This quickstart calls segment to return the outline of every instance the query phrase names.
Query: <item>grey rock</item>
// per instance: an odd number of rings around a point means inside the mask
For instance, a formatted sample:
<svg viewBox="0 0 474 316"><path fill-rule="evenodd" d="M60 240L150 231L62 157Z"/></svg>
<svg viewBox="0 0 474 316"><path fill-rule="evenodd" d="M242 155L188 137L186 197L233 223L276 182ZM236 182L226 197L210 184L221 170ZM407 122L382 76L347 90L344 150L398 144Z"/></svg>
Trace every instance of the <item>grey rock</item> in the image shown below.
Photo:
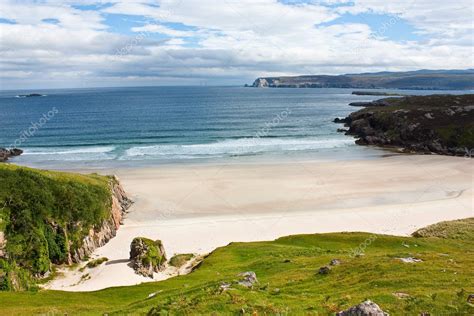
<svg viewBox="0 0 474 316"><path fill-rule="evenodd" d="M330 273L331 269L329 266L324 266L320 268L319 267L318 274L322 275L326 275Z"/></svg>
<svg viewBox="0 0 474 316"><path fill-rule="evenodd" d="M411 257L407 257L405 258L397 258L400 260L405 263L416 263L424 261L422 260L417 258Z"/></svg>
<svg viewBox="0 0 474 316"><path fill-rule="evenodd" d="M239 273L238 276L241 277L242 277L237 283L248 288L252 288L255 283L258 283L258 280L256 275L255 272L251 271L246 271L248 272Z"/></svg>
<svg viewBox="0 0 474 316"><path fill-rule="evenodd" d="M341 263L342 262L338 259L333 259L330 261L330 265L333 266L340 265Z"/></svg>
<svg viewBox="0 0 474 316"><path fill-rule="evenodd" d="M4 148L0 148L0 162L4 162L8 160L9 158L21 155L23 152L23 150L16 148L8 149Z"/></svg>
<svg viewBox="0 0 474 316"><path fill-rule="evenodd" d="M339 316L389 316L389 314L384 312L377 304L369 300L368 300L361 303L346 310L340 312L335 315Z"/></svg>
<svg viewBox="0 0 474 316"><path fill-rule="evenodd" d="M153 273L161 271L165 267L166 257L165 251L163 246L160 240L155 241L142 237L135 237L130 246L130 258L132 267L136 273L148 277L153 278Z"/></svg>
<svg viewBox="0 0 474 316"><path fill-rule="evenodd" d="M223 282L222 282L219 287L219 290L221 293L231 289L231 283Z"/></svg>

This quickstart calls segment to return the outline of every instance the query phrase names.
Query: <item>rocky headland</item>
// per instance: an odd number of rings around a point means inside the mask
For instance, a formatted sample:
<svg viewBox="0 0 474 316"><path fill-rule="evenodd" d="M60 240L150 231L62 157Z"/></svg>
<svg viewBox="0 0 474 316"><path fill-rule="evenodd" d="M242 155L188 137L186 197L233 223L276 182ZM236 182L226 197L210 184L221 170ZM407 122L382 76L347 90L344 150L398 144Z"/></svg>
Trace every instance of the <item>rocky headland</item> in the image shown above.
<svg viewBox="0 0 474 316"><path fill-rule="evenodd" d="M469 69L467 70L422 70L406 72L387 72L335 75L314 75L292 76L270 77L261 77L256 79L251 86L261 88L340 88L367 89L400 89L423 90L467 90L474 89L474 70Z"/></svg>
<svg viewBox="0 0 474 316"><path fill-rule="evenodd" d="M432 153L470 157L474 147L474 93L465 95L446 95L412 96L397 98L387 98L365 103L352 103L351 106L361 106L365 108L351 114L343 119L335 119L334 123L344 123L348 130L345 134L357 137L356 143L360 145L373 145L400 148L405 152Z"/></svg>

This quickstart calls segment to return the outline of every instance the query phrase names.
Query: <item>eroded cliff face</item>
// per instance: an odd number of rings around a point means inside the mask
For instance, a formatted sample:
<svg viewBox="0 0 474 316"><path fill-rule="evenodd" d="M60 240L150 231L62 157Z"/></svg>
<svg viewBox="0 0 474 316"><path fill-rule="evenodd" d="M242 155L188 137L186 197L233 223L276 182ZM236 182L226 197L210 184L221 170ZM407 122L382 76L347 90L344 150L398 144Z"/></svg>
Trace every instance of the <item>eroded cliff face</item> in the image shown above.
<svg viewBox="0 0 474 316"><path fill-rule="evenodd" d="M70 263L75 262L79 262L87 258L95 249L104 245L117 234L117 231L122 224L125 213L132 203L132 201L125 192L116 175L111 180L112 200L112 204L109 218L103 221L101 227L91 228L88 235L83 239L82 246L76 250L71 254Z"/></svg>
<svg viewBox="0 0 474 316"><path fill-rule="evenodd" d="M104 245L111 239L116 236L117 231L123 222L123 218L127 210L131 206L132 202L126 194L117 177L115 176L111 179L112 201L110 213L110 217L103 221L101 226L89 230L89 233L83 240L82 246L72 253L69 259L69 263L75 262L79 262L87 258L95 249Z"/></svg>

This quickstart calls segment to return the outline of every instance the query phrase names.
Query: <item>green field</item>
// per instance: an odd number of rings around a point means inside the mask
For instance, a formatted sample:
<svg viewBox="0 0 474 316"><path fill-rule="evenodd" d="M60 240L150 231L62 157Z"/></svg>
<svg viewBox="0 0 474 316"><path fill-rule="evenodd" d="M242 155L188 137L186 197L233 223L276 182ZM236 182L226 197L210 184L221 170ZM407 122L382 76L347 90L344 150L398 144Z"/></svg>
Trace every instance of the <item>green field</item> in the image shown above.
<svg viewBox="0 0 474 316"><path fill-rule="evenodd" d="M473 237L474 221L470 219L441 224L421 233L430 237L399 237L361 233L340 233L291 236L268 242L234 243L216 250L206 258L199 268L190 274L159 282L149 283L136 286L112 288L96 292L80 293L41 290L37 292L0 292L0 306L2 315L42 314L47 315L101 315L105 313L112 315L138 315L143 314L160 315L239 314L278 315L327 315L359 303L365 299L371 299L392 315L418 315L422 312L429 312L433 315L474 315L474 306L467 303L468 294L474 293L474 242ZM220 283L238 280L237 274L246 271L255 271L260 283L251 290L233 283L230 290L221 292ZM328 275L320 275L316 271L336 257L342 264L334 266ZM415 263L402 263L401 257L416 257L424 261ZM153 293L157 294L148 298Z"/></svg>

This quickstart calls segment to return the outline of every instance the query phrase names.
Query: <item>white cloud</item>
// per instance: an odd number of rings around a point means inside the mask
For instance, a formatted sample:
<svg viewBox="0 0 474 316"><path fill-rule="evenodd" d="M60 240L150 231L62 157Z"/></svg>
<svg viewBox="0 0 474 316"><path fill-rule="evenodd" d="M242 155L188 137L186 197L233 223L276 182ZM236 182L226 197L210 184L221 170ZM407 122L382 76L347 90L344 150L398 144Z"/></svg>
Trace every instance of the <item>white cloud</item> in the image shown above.
<svg viewBox="0 0 474 316"><path fill-rule="evenodd" d="M314 1L309 4L287 5L275 0L238 1L234 0L210 1L163 0L159 1L116 1L99 10L82 10L73 8L74 1L49 1L18 4L8 1L0 5L0 17L17 22L13 24L0 23L1 56L0 67L0 81L3 89L23 85L76 85L82 82L105 85L124 84L178 83L189 84L195 77L197 83L204 79L217 83L236 82L242 83L262 75L325 73L330 74L349 72L430 68L473 68L472 51L473 32L472 19L472 5L469 0L460 0L455 3L426 0L386 2L371 0L356 0L352 6L345 0ZM392 40L387 36L373 36L374 30L364 23L323 24L348 13L372 13L397 15L416 28L417 32L426 34L427 40L402 42ZM147 18L149 24L131 26L132 35L113 33L106 23L106 15L122 14ZM91 1L76 4L104 4L110 1ZM45 19L58 20L57 24L45 23ZM157 39L156 34L165 35L168 39Z"/></svg>

